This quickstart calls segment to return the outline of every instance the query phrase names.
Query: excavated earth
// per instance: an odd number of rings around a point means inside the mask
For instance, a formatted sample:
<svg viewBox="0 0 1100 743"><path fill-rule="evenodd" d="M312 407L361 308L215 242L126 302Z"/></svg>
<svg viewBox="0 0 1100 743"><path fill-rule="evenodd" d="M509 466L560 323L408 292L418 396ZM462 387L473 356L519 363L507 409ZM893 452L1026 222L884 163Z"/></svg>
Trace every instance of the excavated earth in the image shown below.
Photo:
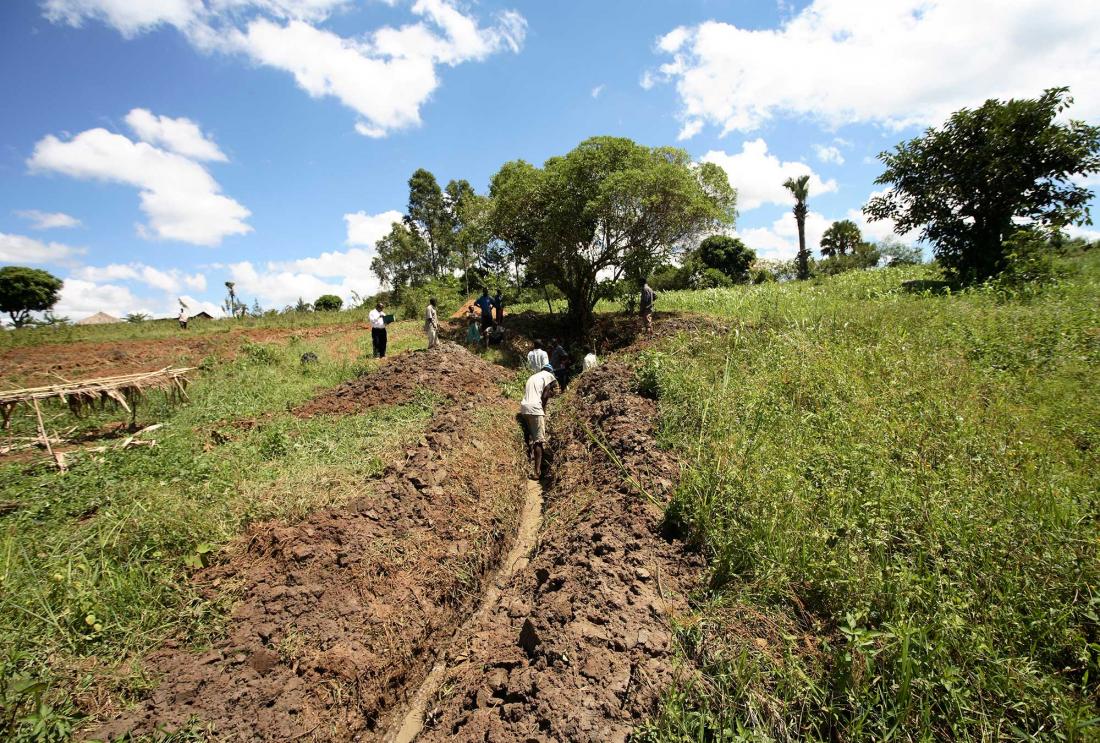
<svg viewBox="0 0 1100 743"><path fill-rule="evenodd" d="M553 476L545 493L546 511L539 547L526 568L513 575L494 608L468 629L468 635L448 657L448 671L419 741L622 741L656 709L660 694L673 678L671 618L689 608L685 598L702 568L700 561L660 535L664 500L680 475L676 458L656 446L656 403L633 393L631 369L615 359L578 377L567 396L552 404Z"/></svg>
<svg viewBox="0 0 1100 743"><path fill-rule="evenodd" d="M507 550L525 494L523 450L510 403L503 398L498 382L508 374L450 343L437 350L396 355L375 373L328 392L302 408L299 414L344 413L404 400L419 384L450 395L432 417L423 438L346 508L317 512L295 526L272 522L254 524L227 552L228 561L199 572L193 579L209 595L237 595L224 638L202 652L172 643L146 659L146 667L159 677L159 685L143 703L92 733L97 739L180 728L195 718L221 740L353 740L377 738L381 717L402 700L406 688L424 678L435 659L434 650L477 605L485 578ZM482 439L470 435L472 431L488 432Z"/></svg>

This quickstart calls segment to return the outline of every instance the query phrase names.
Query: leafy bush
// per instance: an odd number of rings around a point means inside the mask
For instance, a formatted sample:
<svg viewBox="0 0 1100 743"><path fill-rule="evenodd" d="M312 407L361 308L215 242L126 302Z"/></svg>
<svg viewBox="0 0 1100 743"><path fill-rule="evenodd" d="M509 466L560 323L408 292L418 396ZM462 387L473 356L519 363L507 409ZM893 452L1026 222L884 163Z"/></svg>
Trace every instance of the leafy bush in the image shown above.
<svg viewBox="0 0 1100 743"><path fill-rule="evenodd" d="M342 299L336 295L326 294L319 297L314 301L313 306L316 311L339 311L343 304Z"/></svg>

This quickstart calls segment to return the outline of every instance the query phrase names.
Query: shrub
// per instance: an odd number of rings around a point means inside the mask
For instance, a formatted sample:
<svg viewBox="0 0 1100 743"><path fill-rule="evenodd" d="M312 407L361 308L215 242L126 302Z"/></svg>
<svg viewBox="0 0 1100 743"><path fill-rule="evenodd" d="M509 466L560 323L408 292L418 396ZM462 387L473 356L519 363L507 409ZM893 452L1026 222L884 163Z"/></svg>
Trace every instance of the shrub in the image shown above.
<svg viewBox="0 0 1100 743"><path fill-rule="evenodd" d="M326 294L319 297L314 301L313 306L316 311L338 311L342 308L343 302L341 298L335 295L330 294Z"/></svg>

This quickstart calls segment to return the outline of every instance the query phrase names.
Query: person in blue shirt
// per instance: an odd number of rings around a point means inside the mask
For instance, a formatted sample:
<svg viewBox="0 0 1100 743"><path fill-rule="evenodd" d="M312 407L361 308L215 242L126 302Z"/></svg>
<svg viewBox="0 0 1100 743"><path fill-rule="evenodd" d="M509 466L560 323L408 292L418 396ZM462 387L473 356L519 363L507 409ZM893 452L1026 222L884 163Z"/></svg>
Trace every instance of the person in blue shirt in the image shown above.
<svg viewBox="0 0 1100 743"><path fill-rule="evenodd" d="M489 297L488 289L483 287L481 296L475 301L475 305L480 308L481 314L482 331L487 330L493 323L493 318L492 314L493 308L493 300Z"/></svg>

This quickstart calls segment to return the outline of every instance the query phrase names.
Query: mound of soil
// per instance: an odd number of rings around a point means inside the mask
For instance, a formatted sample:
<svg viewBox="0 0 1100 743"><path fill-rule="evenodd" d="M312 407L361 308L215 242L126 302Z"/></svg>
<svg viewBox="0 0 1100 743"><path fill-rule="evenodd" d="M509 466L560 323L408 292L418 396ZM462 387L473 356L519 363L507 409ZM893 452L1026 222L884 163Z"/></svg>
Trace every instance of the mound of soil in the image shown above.
<svg viewBox="0 0 1100 743"><path fill-rule="evenodd" d="M435 349L406 352L387 359L378 369L323 393L298 408L295 413L303 418L321 414L338 415L354 413L379 404L399 404L409 401L420 390L430 390L454 401L468 400L477 397L500 396L499 384L512 376L507 371L474 355L455 343L442 340Z"/></svg>
<svg viewBox="0 0 1100 743"><path fill-rule="evenodd" d="M442 688L452 690L433 710L420 740L548 741L620 741L655 710L661 692L672 678L670 617L687 609L686 596L702 563L661 536L662 502L680 474L676 458L656 446L654 431L657 415L655 403L631 392L631 370L614 360L580 376L550 414L556 473L546 493L545 527L536 556L504 587L497 607L470 628L464 651L449 658L450 668Z"/></svg>
<svg viewBox="0 0 1100 743"><path fill-rule="evenodd" d="M218 740L344 740L370 737L383 713L395 704L406 685L420 681L434 660L433 650L477 604L485 576L499 561L513 534L525 493L523 451L509 406L496 385L485 383L486 365L460 348L401 355L380 369L373 383L355 380L369 397L359 403L344 394L346 409L392 402L409 392L408 378L426 374L436 387L456 375L471 387L467 401L444 405L432 418L422 441L369 486L369 492L344 509L320 511L294 526L268 522L254 525L229 551L229 561L196 574L195 581L210 594L232 591L239 597L229 619L226 636L202 655L180 646L168 646L147 659L146 666L161 676L159 685L144 703L95 732L98 738L179 728L193 717L212 726ZM494 445L469 437L475 414L480 425L500 432Z"/></svg>

